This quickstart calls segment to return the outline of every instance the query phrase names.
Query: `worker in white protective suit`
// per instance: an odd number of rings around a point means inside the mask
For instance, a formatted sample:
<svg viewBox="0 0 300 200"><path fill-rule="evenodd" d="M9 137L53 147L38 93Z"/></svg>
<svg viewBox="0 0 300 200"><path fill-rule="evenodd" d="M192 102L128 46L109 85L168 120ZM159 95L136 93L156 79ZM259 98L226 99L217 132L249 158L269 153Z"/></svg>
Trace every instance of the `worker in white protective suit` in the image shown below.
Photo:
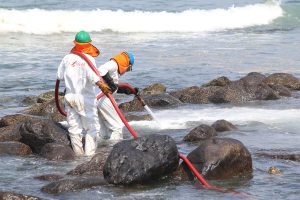
<svg viewBox="0 0 300 200"><path fill-rule="evenodd" d="M99 55L99 50L91 44L91 39L89 34L85 31L81 31L76 34L74 43L75 45L69 54L65 56L58 67L57 78L65 81L66 92L65 97L65 109L67 113L67 120L69 127L68 129L72 147L76 155L85 155L89 156L95 153L97 146L97 140L100 128L99 123L95 97L96 95L95 86L99 86L102 91L109 92L109 87L104 82L100 81L100 77L91 69L86 61L79 56L72 53L73 52L79 52L85 54L91 62L95 65L95 59L93 58ZM85 139L85 146L83 147L82 137L83 139L83 132L86 132Z"/></svg>
<svg viewBox="0 0 300 200"><path fill-rule="evenodd" d="M126 72L132 70L132 66L134 63L134 57L131 53L127 52L122 52L112 58L107 62L98 68L99 72L103 79L110 88L112 93L117 93L132 94L134 93L125 87L118 87L119 78ZM101 128L100 133L100 137L104 138L109 137L112 142L116 142L123 139L123 132L122 130L124 125L116 111L113 106L108 97L104 96L98 100L99 120L100 126ZM136 92L138 92L138 88L135 88Z"/></svg>

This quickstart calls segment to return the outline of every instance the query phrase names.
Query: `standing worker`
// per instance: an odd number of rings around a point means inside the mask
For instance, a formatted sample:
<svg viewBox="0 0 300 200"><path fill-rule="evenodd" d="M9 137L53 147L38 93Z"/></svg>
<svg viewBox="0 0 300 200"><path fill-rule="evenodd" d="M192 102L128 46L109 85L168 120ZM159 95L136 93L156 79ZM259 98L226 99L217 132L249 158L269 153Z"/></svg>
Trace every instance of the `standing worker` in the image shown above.
<svg viewBox="0 0 300 200"><path fill-rule="evenodd" d="M91 69L86 61L79 56L72 53L73 52L79 52L85 54L91 62L95 65L95 61L94 57L98 56L100 52L96 47L92 45L90 36L86 31L81 31L76 34L74 43L75 45L69 54L65 56L58 67L57 78L65 81L66 92L65 97L65 107L67 114L67 120L69 127L68 129L72 147L76 155L85 155L89 156L95 153L97 146L97 139L100 127L98 118L95 95L96 97L95 85L99 86L101 90L107 93L109 92L109 88L105 83L101 82L99 77ZM83 147L82 137L83 139L83 132L86 132L85 139L85 146Z"/></svg>
<svg viewBox="0 0 300 200"><path fill-rule="evenodd" d="M123 52L113 57L109 61L102 65L98 69L100 74L104 80L110 88L112 93L116 93L132 94L134 93L125 87L118 87L117 83L118 84L120 76L124 74L128 71L132 71L132 66L134 63L134 57L131 53L127 52ZM123 123L113 106L108 97L104 96L98 100L99 118L100 125L101 129L100 131L102 138L105 137L110 136L110 140L114 142L118 141L123 139ZM136 91L139 90L135 87Z"/></svg>

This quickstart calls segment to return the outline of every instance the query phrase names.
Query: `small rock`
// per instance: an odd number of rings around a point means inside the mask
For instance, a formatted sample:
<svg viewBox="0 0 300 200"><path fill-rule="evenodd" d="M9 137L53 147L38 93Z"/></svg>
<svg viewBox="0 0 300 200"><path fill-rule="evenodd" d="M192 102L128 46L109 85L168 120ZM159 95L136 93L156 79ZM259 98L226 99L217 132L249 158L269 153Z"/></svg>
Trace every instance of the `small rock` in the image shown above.
<svg viewBox="0 0 300 200"><path fill-rule="evenodd" d="M273 166L269 168L268 171L269 174L280 174L283 173L279 170L281 169L276 168L278 167Z"/></svg>
<svg viewBox="0 0 300 200"><path fill-rule="evenodd" d="M216 131L220 132L229 131L237 129L237 127L231 123L225 120L218 120L212 124L212 126Z"/></svg>
<svg viewBox="0 0 300 200"><path fill-rule="evenodd" d="M0 191L0 199L3 200L41 200L41 198L33 196L28 195L20 194L14 192Z"/></svg>
<svg viewBox="0 0 300 200"><path fill-rule="evenodd" d="M203 124L199 126L190 131L183 139L185 141L191 142L194 141L199 141L204 140L217 135L216 130L214 128L204 124Z"/></svg>
<svg viewBox="0 0 300 200"><path fill-rule="evenodd" d="M166 92L166 88L163 84L158 83L148 86L140 91L140 93L142 96L147 95L161 94Z"/></svg>

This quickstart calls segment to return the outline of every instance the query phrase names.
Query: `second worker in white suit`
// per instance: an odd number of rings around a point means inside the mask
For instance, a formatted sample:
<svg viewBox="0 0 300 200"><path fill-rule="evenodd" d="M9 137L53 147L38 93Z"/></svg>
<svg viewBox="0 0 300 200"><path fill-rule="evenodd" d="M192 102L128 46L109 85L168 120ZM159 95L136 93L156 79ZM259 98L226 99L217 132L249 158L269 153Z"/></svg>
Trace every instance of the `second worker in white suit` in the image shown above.
<svg viewBox="0 0 300 200"><path fill-rule="evenodd" d="M110 88L113 93L117 93L132 94L131 91L124 87L118 87L119 79L121 75L128 71L132 71L132 66L134 63L134 57L131 53L127 52L122 52L112 58L107 62L98 68L100 74ZM100 137L105 138L103 137L108 137L114 141L123 140L123 132L122 130L124 125L116 111L113 106L108 97L104 96L98 100L98 105L97 105L99 113L99 121L101 129L100 132Z"/></svg>

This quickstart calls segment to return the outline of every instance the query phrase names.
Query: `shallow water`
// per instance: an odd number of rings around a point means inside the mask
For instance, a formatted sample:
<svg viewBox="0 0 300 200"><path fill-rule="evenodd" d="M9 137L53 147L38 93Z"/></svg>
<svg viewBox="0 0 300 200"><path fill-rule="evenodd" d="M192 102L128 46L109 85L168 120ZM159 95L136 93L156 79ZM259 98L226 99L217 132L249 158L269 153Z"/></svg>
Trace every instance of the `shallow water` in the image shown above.
<svg viewBox="0 0 300 200"><path fill-rule="evenodd" d="M277 72L286 72L300 78L300 60L299 55L300 37L300 1L282 1L280 5L268 2L244 0L240 1L225 1L215 0L207 2L199 1L130 1L130 3L123 1L46 1L40 2L27 0L23 1L0 1L0 37L1 41L0 56L0 117L18 112L26 107L22 100L25 96L37 95L54 88L57 66L64 55L70 50L75 32L83 28L90 31L94 44L100 48L101 56L95 60L99 64L104 63L112 56L124 50L132 52L136 59L134 70L123 77L122 81L141 88L154 83L161 83L167 86L168 91L195 85L200 85L219 76L226 76L233 81L253 71L269 74ZM257 101L240 104L204 105L185 105L178 108L160 110L151 108L160 123L143 121L131 123L140 136L155 133L171 135L176 141L180 152L187 154L197 146L197 144L182 143L182 139L191 129L202 123L210 124L219 119L225 119L237 125L239 130L223 133L220 137L230 137L240 140L252 154L254 171L251 179L234 179L210 182L213 184L249 194L259 199L300 199L300 166L299 162L263 158L256 155L258 151L286 150L291 153L300 151L299 144L300 139L299 128L300 114L299 92L295 92L291 98L284 98L274 101ZM36 176L51 173L64 174L85 160L85 158L70 162L52 162L34 156L26 157L14 157L2 156L0 164L0 189L35 195L49 199L164 199L194 199L198 198L217 199L240 199L238 197L201 188L197 183L186 182L181 184L159 183L151 186L125 187L104 186L58 195L49 195L41 192L40 188L47 183L32 178ZM270 166L276 166L282 171L282 175L271 175L266 172ZM87 19L85 24L75 23L90 15L91 10L95 11L93 21ZM130 22L124 27L120 17ZM174 19L179 20L178 24L174 24ZM127 132L126 138L132 138ZM102 12L108 9L112 12Z"/></svg>

